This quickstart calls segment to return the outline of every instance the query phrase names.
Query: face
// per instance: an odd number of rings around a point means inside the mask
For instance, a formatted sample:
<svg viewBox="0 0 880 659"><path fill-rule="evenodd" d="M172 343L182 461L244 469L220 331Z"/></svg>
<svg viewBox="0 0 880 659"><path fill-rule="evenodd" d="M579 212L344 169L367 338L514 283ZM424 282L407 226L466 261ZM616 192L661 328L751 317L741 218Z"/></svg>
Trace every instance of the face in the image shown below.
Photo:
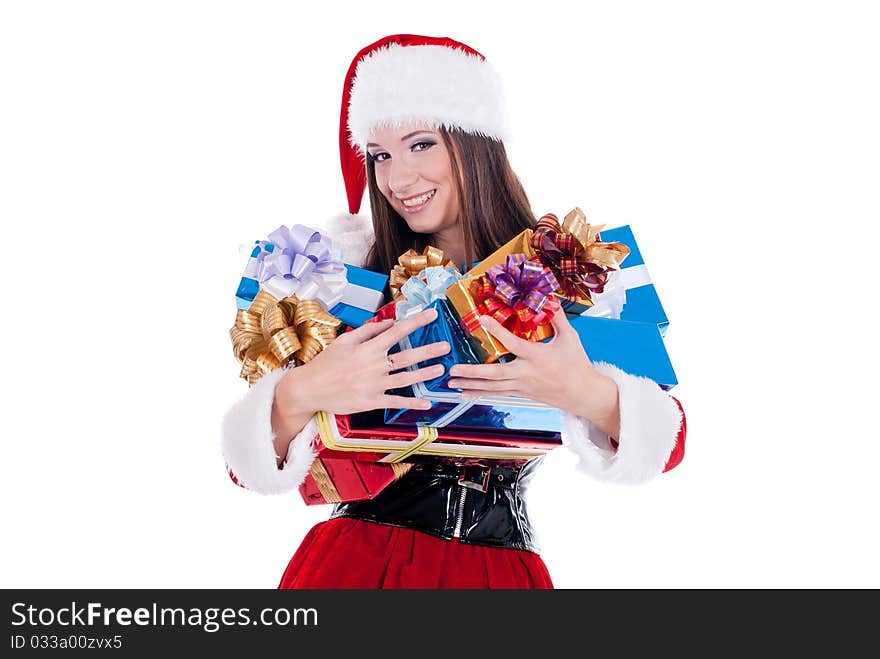
<svg viewBox="0 0 880 659"><path fill-rule="evenodd" d="M441 233L457 225L459 212L459 201L453 177L450 155L440 134L426 125L410 123L399 127L380 127L372 130L367 146L367 157L374 162L376 182L381 193L414 232L428 234Z"/></svg>

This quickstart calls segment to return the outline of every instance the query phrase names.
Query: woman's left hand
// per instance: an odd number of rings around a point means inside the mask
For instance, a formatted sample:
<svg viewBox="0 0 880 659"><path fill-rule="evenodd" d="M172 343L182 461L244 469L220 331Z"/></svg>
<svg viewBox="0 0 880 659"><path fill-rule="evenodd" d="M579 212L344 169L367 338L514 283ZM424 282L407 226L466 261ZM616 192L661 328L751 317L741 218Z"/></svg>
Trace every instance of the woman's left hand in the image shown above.
<svg viewBox="0 0 880 659"><path fill-rule="evenodd" d="M509 363L472 365L457 364L450 369L449 387L462 389L462 393L467 396L493 395L498 396L519 395L594 420L616 416L618 401L617 387L613 380L597 372L590 362L577 333L568 320L561 308L551 320L555 335L546 343L528 341L514 335L491 317L483 316L480 320L483 327L517 357Z"/></svg>

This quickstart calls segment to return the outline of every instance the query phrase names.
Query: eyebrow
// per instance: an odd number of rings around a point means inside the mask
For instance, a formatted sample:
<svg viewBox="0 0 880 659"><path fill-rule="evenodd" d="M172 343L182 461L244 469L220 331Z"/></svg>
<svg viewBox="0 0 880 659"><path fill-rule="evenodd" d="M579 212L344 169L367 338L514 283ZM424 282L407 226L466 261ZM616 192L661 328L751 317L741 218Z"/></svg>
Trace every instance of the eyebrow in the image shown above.
<svg viewBox="0 0 880 659"><path fill-rule="evenodd" d="M401 138L401 142L405 141L410 138L421 133L431 133L427 130L419 130L408 134ZM381 145L373 143L368 143L365 147L376 147Z"/></svg>

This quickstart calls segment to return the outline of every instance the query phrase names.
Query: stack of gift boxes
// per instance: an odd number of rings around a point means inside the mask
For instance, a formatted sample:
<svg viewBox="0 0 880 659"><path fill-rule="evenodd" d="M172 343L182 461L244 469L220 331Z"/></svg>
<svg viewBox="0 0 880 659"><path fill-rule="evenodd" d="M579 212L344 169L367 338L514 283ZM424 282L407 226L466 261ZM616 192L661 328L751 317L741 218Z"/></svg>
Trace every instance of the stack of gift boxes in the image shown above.
<svg viewBox="0 0 880 659"><path fill-rule="evenodd" d="M299 492L307 504L324 504L371 498L420 461L442 459L465 465L502 461L516 464L542 455L561 445L562 410L516 396L467 398L448 384L451 365L503 362L515 357L479 324L480 316L491 315L515 335L536 342L552 338L551 318L561 307L580 337L589 359L614 364L625 372L649 378L667 391L678 383L663 342L668 321L629 225L611 229L590 225L577 207L560 222L549 214L463 274L435 248L403 254L393 272L384 275L343 263L328 238L302 225L281 228L255 244L237 293L238 316L231 332L236 355L243 364L241 375L253 383L265 372L292 362L305 363L330 343L338 333L391 317L400 321L429 307L437 308L438 319L407 336L391 353L439 341L450 342L450 353L409 367L414 369L442 363L444 375L391 393L431 400L430 410L383 410L343 416L321 411L317 416L317 458ZM387 289L393 300L383 305Z"/></svg>

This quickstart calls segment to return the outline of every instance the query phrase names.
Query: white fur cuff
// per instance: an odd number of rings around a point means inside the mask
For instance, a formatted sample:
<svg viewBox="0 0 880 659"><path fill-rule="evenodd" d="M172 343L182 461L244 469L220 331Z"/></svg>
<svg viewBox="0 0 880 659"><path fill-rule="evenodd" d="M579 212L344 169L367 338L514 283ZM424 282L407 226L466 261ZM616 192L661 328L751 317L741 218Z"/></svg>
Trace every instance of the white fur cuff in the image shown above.
<svg viewBox="0 0 880 659"><path fill-rule="evenodd" d="M619 389L620 435L616 451L607 435L587 419L570 414L564 414L564 439L567 446L579 456L578 468L599 480L635 484L647 482L662 472L676 444L683 415L674 399L649 378L631 375L608 363L597 362L592 365L600 373L614 380Z"/></svg>
<svg viewBox="0 0 880 659"><path fill-rule="evenodd" d="M271 425L271 414L276 386L287 369L277 369L261 377L239 401L228 411L223 420L221 431L222 452L227 465L239 483L248 489L264 494L279 494L293 490L303 482L316 455L313 445L317 432L316 419L311 419L301 432L291 441L283 468L279 470L273 442L275 438Z"/></svg>

